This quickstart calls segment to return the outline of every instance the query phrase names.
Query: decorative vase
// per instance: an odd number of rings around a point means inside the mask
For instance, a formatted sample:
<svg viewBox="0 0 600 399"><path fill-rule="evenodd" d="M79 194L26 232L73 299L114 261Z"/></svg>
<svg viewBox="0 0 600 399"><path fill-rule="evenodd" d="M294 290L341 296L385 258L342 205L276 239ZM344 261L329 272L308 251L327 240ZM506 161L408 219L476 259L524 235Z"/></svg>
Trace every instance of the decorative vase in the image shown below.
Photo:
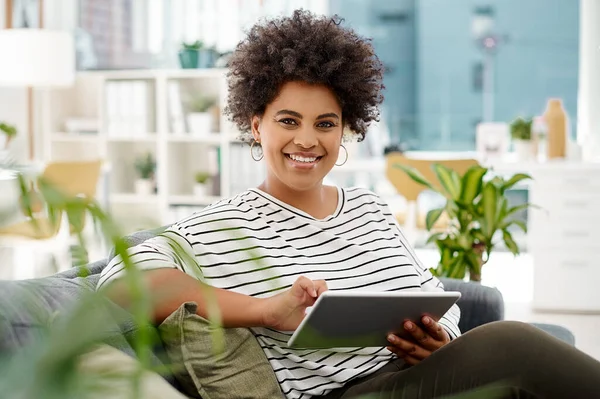
<svg viewBox="0 0 600 399"><path fill-rule="evenodd" d="M205 136L210 134L212 130L212 115L208 112L204 112L200 113L192 113L188 114L187 119L188 124L189 132L195 135Z"/></svg>
<svg viewBox="0 0 600 399"><path fill-rule="evenodd" d="M553 98L548 100L547 107L544 114L544 118L547 128L547 158L549 159L566 157L567 134L567 116L560 99Z"/></svg>
<svg viewBox="0 0 600 399"><path fill-rule="evenodd" d="M135 190L136 194L141 195L150 195L154 194L153 185L153 181L150 179L140 179L142 178L135 180Z"/></svg>
<svg viewBox="0 0 600 399"><path fill-rule="evenodd" d="M178 54L181 67L184 69L194 69L198 68L199 62L199 50L185 49L184 50L180 50Z"/></svg>
<svg viewBox="0 0 600 399"><path fill-rule="evenodd" d="M528 161L532 160L535 156L536 151L535 150L535 142L531 140L513 140L514 149L516 153L518 161Z"/></svg>

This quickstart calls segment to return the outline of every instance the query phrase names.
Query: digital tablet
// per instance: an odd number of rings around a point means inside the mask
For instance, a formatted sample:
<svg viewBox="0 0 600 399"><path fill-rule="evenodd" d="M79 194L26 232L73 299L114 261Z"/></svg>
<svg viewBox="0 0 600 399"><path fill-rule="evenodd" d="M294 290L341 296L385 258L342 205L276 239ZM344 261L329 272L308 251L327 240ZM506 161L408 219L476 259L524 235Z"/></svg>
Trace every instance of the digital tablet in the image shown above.
<svg viewBox="0 0 600 399"><path fill-rule="evenodd" d="M380 347L389 345L387 338L388 333L394 333L405 337L407 333L403 328L403 323L408 319L420 325L422 316L427 315L437 321L442 317L461 296L460 292L377 292L343 291L325 291L317 300L288 342L288 347L295 348L316 349L358 347Z"/></svg>

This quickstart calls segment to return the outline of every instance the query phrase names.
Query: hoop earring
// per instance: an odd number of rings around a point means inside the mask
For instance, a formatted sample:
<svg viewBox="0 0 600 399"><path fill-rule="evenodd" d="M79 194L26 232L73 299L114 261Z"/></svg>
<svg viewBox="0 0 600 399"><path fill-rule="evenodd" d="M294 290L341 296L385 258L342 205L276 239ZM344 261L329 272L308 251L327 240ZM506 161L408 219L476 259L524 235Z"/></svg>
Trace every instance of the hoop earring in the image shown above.
<svg viewBox="0 0 600 399"><path fill-rule="evenodd" d="M345 154L345 158L343 162L340 164L334 164L337 166L341 166L345 164L347 162L348 158L348 154L347 150L343 144L341 144L340 147L344 149Z"/></svg>
<svg viewBox="0 0 600 399"><path fill-rule="evenodd" d="M262 147L258 141L254 140L253 139L250 149L252 159L257 162L263 159L264 155L264 153ZM259 145L255 147L255 144Z"/></svg>

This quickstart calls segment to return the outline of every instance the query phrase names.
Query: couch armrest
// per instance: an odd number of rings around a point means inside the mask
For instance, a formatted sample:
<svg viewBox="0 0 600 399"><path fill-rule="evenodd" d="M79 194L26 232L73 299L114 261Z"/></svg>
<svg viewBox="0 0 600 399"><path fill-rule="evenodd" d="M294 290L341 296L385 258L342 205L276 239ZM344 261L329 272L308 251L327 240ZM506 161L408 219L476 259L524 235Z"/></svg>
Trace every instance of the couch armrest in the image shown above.
<svg viewBox="0 0 600 399"><path fill-rule="evenodd" d="M459 324L460 331L464 333L476 327L487 323L504 319L504 304L502 294L496 289L472 282L465 282L461 280L444 278L439 279L444 285L446 291L460 291L462 296L458 302L461 312L461 318Z"/></svg>

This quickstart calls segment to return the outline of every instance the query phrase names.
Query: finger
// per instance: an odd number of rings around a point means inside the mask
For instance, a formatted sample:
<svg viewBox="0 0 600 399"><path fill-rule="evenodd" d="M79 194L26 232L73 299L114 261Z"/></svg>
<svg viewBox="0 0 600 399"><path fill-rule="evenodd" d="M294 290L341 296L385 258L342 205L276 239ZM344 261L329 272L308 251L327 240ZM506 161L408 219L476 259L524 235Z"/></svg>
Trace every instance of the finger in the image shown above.
<svg viewBox="0 0 600 399"><path fill-rule="evenodd" d="M415 365L422 361L421 359L418 359L411 355L394 346L390 346L386 347L389 351L395 354L398 358L403 359L404 362L410 365Z"/></svg>
<svg viewBox="0 0 600 399"><path fill-rule="evenodd" d="M304 294L305 291L309 296L314 298L317 296L317 292L313 281L303 276L300 276L296 281L293 286L297 286L302 290L294 292L299 295L299 296Z"/></svg>
<svg viewBox="0 0 600 399"><path fill-rule="evenodd" d="M388 335L388 340L396 350L395 352L398 356L403 358L409 356L419 360L423 360L431 355L431 351L424 348L415 343L401 338L393 334Z"/></svg>
<svg viewBox="0 0 600 399"><path fill-rule="evenodd" d="M317 294L317 296L319 296L324 292L328 290L328 287L325 280L314 280L313 282L316 288Z"/></svg>
<svg viewBox="0 0 600 399"><path fill-rule="evenodd" d="M433 350L437 349L440 345L427 333L421 328L417 325L411 321L406 321L404 324L404 329L413 337L417 344L426 349Z"/></svg>
<svg viewBox="0 0 600 399"><path fill-rule="evenodd" d="M450 341L450 338L447 332L443 327L443 326L428 316L424 316L422 319L423 324L424 324L426 329L429 334L434 340L446 343Z"/></svg>

